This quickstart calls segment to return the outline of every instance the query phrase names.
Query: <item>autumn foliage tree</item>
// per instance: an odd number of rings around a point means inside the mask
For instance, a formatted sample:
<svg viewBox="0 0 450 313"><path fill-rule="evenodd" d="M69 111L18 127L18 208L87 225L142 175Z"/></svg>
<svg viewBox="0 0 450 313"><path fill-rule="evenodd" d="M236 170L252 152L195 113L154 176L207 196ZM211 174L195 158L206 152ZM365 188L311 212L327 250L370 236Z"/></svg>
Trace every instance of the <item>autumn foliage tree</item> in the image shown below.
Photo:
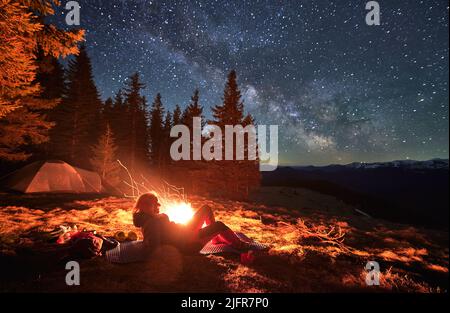
<svg viewBox="0 0 450 313"><path fill-rule="evenodd" d="M37 55L40 48L44 56L52 56L56 58L78 53L78 43L83 40L84 31L63 31L52 25L43 23L43 17L54 14L53 5L60 5L58 0L0 0L0 159L10 161L18 161L27 159L31 154L24 149L28 146L48 141L48 133L54 124L46 119L42 111L53 107L58 103L58 99L47 99L39 97L42 91L40 84L36 80L36 75L38 71Z"/></svg>

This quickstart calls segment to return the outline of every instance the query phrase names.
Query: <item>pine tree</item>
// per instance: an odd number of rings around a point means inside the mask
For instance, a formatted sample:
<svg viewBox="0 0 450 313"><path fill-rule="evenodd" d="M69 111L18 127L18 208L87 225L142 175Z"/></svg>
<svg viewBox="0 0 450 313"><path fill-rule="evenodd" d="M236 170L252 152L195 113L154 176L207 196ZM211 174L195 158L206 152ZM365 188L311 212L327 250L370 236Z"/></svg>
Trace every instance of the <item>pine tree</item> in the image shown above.
<svg viewBox="0 0 450 313"><path fill-rule="evenodd" d="M223 99L223 104L214 106L212 109L213 113L213 120L209 121L209 123L218 126L222 129L223 147L225 147L225 126L230 125L234 126L237 125L243 125L244 107L243 103L241 100L241 93L238 86L237 81L237 77L236 73L233 69L229 74L225 87ZM223 150L223 158L225 155L225 148ZM233 137L234 142L236 142L236 136ZM236 154L236 151L234 151L234 159Z"/></svg>
<svg viewBox="0 0 450 313"><path fill-rule="evenodd" d="M120 168L116 156L117 148L115 144L114 135L108 122L103 133L100 137L97 144L92 147L93 155L90 160L93 169L100 175L102 179L112 186L117 186L120 181Z"/></svg>
<svg viewBox="0 0 450 313"><path fill-rule="evenodd" d="M107 124L110 125L113 118L113 109L114 103L112 99L112 98L109 97L104 103L103 106L101 113L101 120L102 124L106 126Z"/></svg>
<svg viewBox="0 0 450 313"><path fill-rule="evenodd" d="M163 150L162 167L166 170L171 162L170 149L173 140L170 136L171 129L173 125L173 121L172 114L169 110L166 114L164 123L163 127L164 131L164 139Z"/></svg>
<svg viewBox="0 0 450 313"><path fill-rule="evenodd" d="M146 99L140 95L141 91L145 86L140 80L139 74L136 73L129 77L125 90L125 99L124 104L126 108L126 115L123 117L127 124L122 126L126 128L126 134L125 139L128 141L123 143L128 156L125 160L129 170L134 173L138 166L148 162L148 148L149 144L148 133L148 119L146 107L147 105Z"/></svg>
<svg viewBox="0 0 450 313"><path fill-rule="evenodd" d="M170 111L169 110L166 114L164 122L164 130L166 133L170 133L170 131L173 125L171 124L173 123L172 119L172 115Z"/></svg>
<svg viewBox="0 0 450 313"><path fill-rule="evenodd" d="M38 98L46 100L51 100L58 103L52 109L44 109L36 111L47 120L54 123L59 118L57 117L61 114L59 108L60 108L61 100L64 95L66 86L65 81L65 71L58 59L50 55L44 55L43 50L39 49L37 60L37 64L39 65L36 77L36 82L40 84L42 92ZM32 146L26 149L33 153L33 159L47 159L55 157L50 142L46 142L37 146ZM49 134L51 139L52 130L50 130Z"/></svg>
<svg viewBox="0 0 450 313"><path fill-rule="evenodd" d="M59 114L55 120L56 125L52 132L51 143L56 155L62 159L74 164L85 167L90 165L85 161L91 157L89 147L92 147L98 140L99 133L97 124L100 119L101 113L102 103L93 78L91 61L84 46L82 46L79 53L74 60L70 60L67 76L67 91L62 103L58 106Z"/></svg>
<svg viewBox="0 0 450 313"><path fill-rule="evenodd" d="M202 121L201 123L202 127L205 125L203 113L203 108L204 107L199 104L199 91L197 88L194 92L193 96L191 98L191 102L186 108L183 114L182 119L183 124L189 127L192 133L192 126L193 118L196 117L200 117Z"/></svg>
<svg viewBox="0 0 450 313"><path fill-rule="evenodd" d="M161 99L161 95L158 93L153 102L150 113L150 132L151 152L151 156L152 164L157 168L161 168L163 155L164 155L163 149L164 137L164 127L163 123L164 115L164 108Z"/></svg>
<svg viewBox="0 0 450 313"><path fill-rule="evenodd" d="M121 108L125 107L124 106L123 93L122 89L119 89L114 98L114 107Z"/></svg>
<svg viewBox="0 0 450 313"><path fill-rule="evenodd" d="M246 197L251 189L259 187L261 178L259 170L259 160L248 160L248 155L249 145L248 136L244 136L244 161L237 161L235 148L233 151L234 161L226 161L218 162L223 170L223 175L222 180L227 182L227 189L230 194L239 194ZM234 70L229 73L227 82L225 86L223 101L223 105L218 105L213 108L213 119L210 123L218 126L222 129L223 147L225 147L224 138L225 140L224 130L226 125L234 126L239 125L243 126L254 125L254 119L250 114L244 115L244 105L241 99L241 93L238 86L236 73ZM234 146L236 149L236 135L233 138ZM257 150L257 147L250 147ZM223 156L225 155L225 151L223 151Z"/></svg>
<svg viewBox="0 0 450 313"><path fill-rule="evenodd" d="M243 117L244 106L241 100L241 93L238 87L237 81L237 77L236 72L233 70L229 73L227 82L225 87L223 99L223 104L217 105L212 109L213 113L213 120L209 122L218 126L222 128L226 125L235 125L242 124L244 115Z"/></svg>
<svg viewBox="0 0 450 313"><path fill-rule="evenodd" d="M64 94L66 85L65 84L65 74L64 69L58 59L53 56L49 55L44 55L43 49L39 49L37 60L37 64L39 65L38 70L36 76L36 82L40 84L41 88L41 93L39 97L45 99L61 99Z"/></svg>
<svg viewBox="0 0 450 313"><path fill-rule="evenodd" d="M202 130L205 124L203 113L203 107L199 103L199 91L197 88L191 98L191 102L185 109L182 115L182 123L188 127L190 131L190 142L191 160L194 157L193 152L194 147L193 144L194 137L193 120L195 117L199 117L201 120L201 125Z"/></svg>
<svg viewBox="0 0 450 313"><path fill-rule="evenodd" d="M129 142L128 133L129 129L127 108L124 103L123 97L123 93L120 88L113 100L113 105L111 113L109 120L112 130L115 136L117 147L118 145L118 158L125 162L128 155L126 148Z"/></svg>
<svg viewBox="0 0 450 313"><path fill-rule="evenodd" d="M59 102L55 99L38 98L43 90L36 80L36 75L38 71L37 56L38 47L42 50L43 56L64 57L78 52L77 43L84 39L84 31L63 31L50 24L43 24L44 17L55 13L51 4L58 4L57 1L43 0L0 0L0 62L1 66L0 87L0 159L12 161L25 160L32 154L25 151L26 147L48 141L48 133L54 124L45 119L42 110L50 109Z"/></svg>
<svg viewBox="0 0 450 313"><path fill-rule="evenodd" d="M147 100L144 95L141 99L138 117L137 132L137 157L139 164L144 167L148 166L150 157L150 149L149 126L149 119L148 104Z"/></svg>
<svg viewBox="0 0 450 313"><path fill-rule="evenodd" d="M177 125L181 124L182 120L182 113L181 109L179 105L176 105L176 106L173 112L173 125Z"/></svg>

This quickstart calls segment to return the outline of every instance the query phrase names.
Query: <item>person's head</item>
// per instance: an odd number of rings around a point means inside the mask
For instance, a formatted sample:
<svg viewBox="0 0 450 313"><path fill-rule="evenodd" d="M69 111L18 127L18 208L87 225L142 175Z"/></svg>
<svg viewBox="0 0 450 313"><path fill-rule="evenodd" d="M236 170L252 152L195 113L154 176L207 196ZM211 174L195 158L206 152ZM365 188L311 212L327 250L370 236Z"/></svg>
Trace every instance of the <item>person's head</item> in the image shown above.
<svg viewBox="0 0 450 313"><path fill-rule="evenodd" d="M159 210L160 204L157 197L152 193L145 193L140 196L137 200L135 206L135 212L143 212L151 215L155 214L159 214Z"/></svg>

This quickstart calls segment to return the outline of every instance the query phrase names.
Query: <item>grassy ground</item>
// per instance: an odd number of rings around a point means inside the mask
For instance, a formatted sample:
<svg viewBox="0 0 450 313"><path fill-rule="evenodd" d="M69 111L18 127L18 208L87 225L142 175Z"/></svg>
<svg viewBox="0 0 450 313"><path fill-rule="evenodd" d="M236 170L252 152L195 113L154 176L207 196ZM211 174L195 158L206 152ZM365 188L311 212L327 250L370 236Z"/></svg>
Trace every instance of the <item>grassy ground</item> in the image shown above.
<svg viewBox="0 0 450 313"><path fill-rule="evenodd" d="M232 228L270 246L270 250L257 255L253 264L247 266L240 263L239 255L224 255L204 256L197 254L186 255L169 246L161 247L149 262L121 265L110 264L100 257L81 262L81 286L69 287L65 285L65 264L58 261L59 254L54 245L42 244L38 239L40 234L64 223L73 223L79 226L97 230L100 234L111 235L120 230L134 230L131 219L132 202L127 199L111 197L105 198L62 196L32 196L1 194L0 211L0 291L71 292L354 292L446 292L448 288L448 232L426 230L365 217L354 212L352 208L333 198L302 189L272 187L264 188L247 202L239 202L191 197L190 201L194 208L207 204L214 208L216 216ZM381 269L380 286L367 286L365 282L365 264L371 260L379 262Z"/></svg>

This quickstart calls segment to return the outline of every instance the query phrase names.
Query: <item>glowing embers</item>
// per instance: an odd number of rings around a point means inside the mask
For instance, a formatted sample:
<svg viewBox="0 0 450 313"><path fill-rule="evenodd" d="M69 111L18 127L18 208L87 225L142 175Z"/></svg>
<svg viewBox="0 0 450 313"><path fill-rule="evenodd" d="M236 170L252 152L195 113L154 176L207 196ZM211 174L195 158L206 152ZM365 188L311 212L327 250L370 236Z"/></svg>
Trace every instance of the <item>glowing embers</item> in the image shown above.
<svg viewBox="0 0 450 313"><path fill-rule="evenodd" d="M168 215L169 219L173 222L182 224L186 224L190 221L194 214L194 210L191 205L187 200L187 198L184 192L184 188L180 188L163 181L159 181L159 187L153 186L146 178L141 175L143 182L137 182L133 177L127 167L118 160L119 165L127 172L130 180L129 182L124 181L125 184L130 187L131 195L124 194L124 196L136 200L141 195L145 193L152 193L157 197L160 204L161 204L160 213L164 213Z"/></svg>

